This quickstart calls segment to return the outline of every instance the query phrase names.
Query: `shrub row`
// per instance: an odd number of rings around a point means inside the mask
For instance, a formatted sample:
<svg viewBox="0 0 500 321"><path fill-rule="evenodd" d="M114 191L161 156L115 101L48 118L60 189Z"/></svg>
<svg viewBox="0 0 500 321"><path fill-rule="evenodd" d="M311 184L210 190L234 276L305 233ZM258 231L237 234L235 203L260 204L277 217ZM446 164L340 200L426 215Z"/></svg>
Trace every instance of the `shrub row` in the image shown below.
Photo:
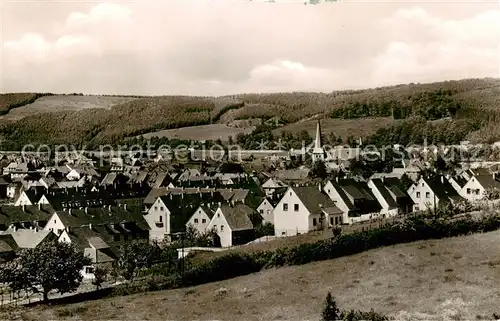
<svg viewBox="0 0 500 321"><path fill-rule="evenodd" d="M402 221L387 224L378 228L341 235L335 238L297 246L281 248L273 251L264 251L252 253L230 253L196 265L190 265L183 275L179 272L169 276L152 275L133 285L127 284L117 287L112 291L112 295L122 295L148 291L170 289L196 285L228 279L257 272L269 268L304 264L316 261L332 259L355 254L380 247L423 240L444 238L491 231L500 229L500 215L492 214L478 218L474 218L469 215L456 219L409 217Z"/></svg>

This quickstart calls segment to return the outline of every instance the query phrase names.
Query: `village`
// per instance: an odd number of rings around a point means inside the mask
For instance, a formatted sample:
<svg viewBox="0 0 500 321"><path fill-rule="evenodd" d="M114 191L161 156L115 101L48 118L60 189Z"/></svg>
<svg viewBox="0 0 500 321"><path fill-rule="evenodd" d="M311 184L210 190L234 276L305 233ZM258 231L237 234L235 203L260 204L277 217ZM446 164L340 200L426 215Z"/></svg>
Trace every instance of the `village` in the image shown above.
<svg viewBox="0 0 500 321"><path fill-rule="evenodd" d="M17 155L3 154L2 159L3 175L0 181L0 194L2 198L0 209L0 253L3 262L12 260L20 250L36 248L47 242L56 240L73 244L93 262L81 271L84 280L93 280L96 266L112 266L118 259L120 247L133 240L142 239L166 244L181 240L188 231L200 235L208 233L217 239L205 247L182 247L178 249L179 260L194 251L221 251L250 243L261 242L324 230L340 230L349 225L418 213L436 212L439 208L450 206L465 211L475 205L494 202L499 198L500 182L496 177L495 162L463 165L446 172L436 169L436 162L422 161L421 157L398 160L391 171L374 173L366 178L349 170L349 164L362 149L346 148L336 155L326 151L322 144L320 123L318 121L315 140L305 151L311 159L309 168L303 165L292 169L281 169L280 163L286 162L288 156L276 155L275 150L263 154L265 164L276 164L270 172L248 171L243 162L224 161L188 161L180 166L173 160L158 156L152 159L127 157L107 159L105 172L90 157L69 158L57 164L46 164L38 158L22 159Z"/></svg>

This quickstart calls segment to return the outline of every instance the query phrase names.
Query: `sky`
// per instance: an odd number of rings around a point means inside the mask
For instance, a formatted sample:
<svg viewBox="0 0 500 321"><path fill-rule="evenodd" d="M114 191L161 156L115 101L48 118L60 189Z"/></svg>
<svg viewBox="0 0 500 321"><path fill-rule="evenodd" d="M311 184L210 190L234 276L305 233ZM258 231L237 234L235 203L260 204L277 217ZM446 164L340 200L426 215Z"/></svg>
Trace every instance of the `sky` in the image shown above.
<svg viewBox="0 0 500 321"><path fill-rule="evenodd" d="M99 1L3 0L1 7L1 92L34 92L149 95L222 95L252 92L327 91L374 87L406 83L419 83L466 78L500 77L500 7L498 1L360 1L348 0L306 6L303 1L277 0L273 4L255 0L183 0Z"/></svg>

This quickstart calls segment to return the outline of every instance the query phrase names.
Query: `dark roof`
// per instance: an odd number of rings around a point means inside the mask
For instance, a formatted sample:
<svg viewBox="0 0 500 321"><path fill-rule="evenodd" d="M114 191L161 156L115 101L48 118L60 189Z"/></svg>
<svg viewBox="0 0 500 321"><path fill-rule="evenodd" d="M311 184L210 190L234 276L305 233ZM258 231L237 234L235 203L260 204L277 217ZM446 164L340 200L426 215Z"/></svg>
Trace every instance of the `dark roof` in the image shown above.
<svg viewBox="0 0 500 321"><path fill-rule="evenodd" d="M354 215L359 214L366 214L380 211L381 207L366 182L359 182L352 179L343 179L336 181L330 181L348 208L350 213Z"/></svg>
<svg viewBox="0 0 500 321"><path fill-rule="evenodd" d="M387 177L383 179L372 179L373 184L374 184L381 195L388 204L390 208L396 208L400 206L403 206L414 203L413 202L407 193L400 179L393 177Z"/></svg>
<svg viewBox="0 0 500 321"><path fill-rule="evenodd" d="M0 206L0 230L4 230L8 228L12 224L17 223L28 222L34 226L42 227L46 225L45 224L55 211L52 207L45 205L41 205L39 210L37 205L29 206L25 206L23 212L23 206Z"/></svg>
<svg viewBox="0 0 500 321"><path fill-rule="evenodd" d="M206 205L202 205L201 208L206 214L210 219L212 219L215 213L210 207Z"/></svg>
<svg viewBox="0 0 500 321"><path fill-rule="evenodd" d="M303 186L301 187L292 187L292 189L297 195L304 205L308 210L312 214L320 214L324 211L330 214L343 213L328 196L322 192L319 191L319 187L313 186Z"/></svg>
<svg viewBox="0 0 500 321"><path fill-rule="evenodd" d="M458 192L454 189L449 181L442 175L438 175L433 177L423 177L424 180L429 186L439 200L444 201L454 201L462 199Z"/></svg>
<svg viewBox="0 0 500 321"><path fill-rule="evenodd" d="M8 234L0 234L0 253L15 252L19 249L19 248L12 235Z"/></svg>
<svg viewBox="0 0 500 321"><path fill-rule="evenodd" d="M149 230L149 226L145 220L141 211L135 210L124 209L118 206L111 206L111 212L108 207L104 208L87 208L87 210L81 209L74 209L63 211L57 211L58 216L66 227L78 227L82 225L86 225L90 223L94 226L119 223L127 222L129 224L142 230Z"/></svg>
<svg viewBox="0 0 500 321"><path fill-rule="evenodd" d="M227 204L222 204L220 208L222 213L224 216L230 228L233 232L238 231L249 230L253 229L253 225L250 217L254 212L254 210L244 204L238 204L233 205Z"/></svg>
<svg viewBox="0 0 500 321"><path fill-rule="evenodd" d="M490 189L495 188L500 189L500 182L493 178L492 174L488 174L490 175L481 175L475 176L475 177L480 184L486 189Z"/></svg>

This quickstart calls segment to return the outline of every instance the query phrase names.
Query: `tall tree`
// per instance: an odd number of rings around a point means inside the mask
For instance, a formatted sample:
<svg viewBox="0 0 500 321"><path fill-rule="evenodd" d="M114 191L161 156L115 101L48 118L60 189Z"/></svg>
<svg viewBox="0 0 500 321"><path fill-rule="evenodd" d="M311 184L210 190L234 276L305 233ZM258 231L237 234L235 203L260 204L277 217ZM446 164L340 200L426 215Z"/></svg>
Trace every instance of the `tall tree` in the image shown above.
<svg viewBox="0 0 500 321"><path fill-rule="evenodd" d="M8 283L10 288L17 289L28 288L35 289L41 286L44 302L48 302L48 293L53 290L57 290L61 294L75 291L80 284L83 278L81 272L84 266L91 264L91 260L69 243L53 241L45 243L33 249L26 249L21 251L18 257L4 266L1 273L2 281Z"/></svg>

